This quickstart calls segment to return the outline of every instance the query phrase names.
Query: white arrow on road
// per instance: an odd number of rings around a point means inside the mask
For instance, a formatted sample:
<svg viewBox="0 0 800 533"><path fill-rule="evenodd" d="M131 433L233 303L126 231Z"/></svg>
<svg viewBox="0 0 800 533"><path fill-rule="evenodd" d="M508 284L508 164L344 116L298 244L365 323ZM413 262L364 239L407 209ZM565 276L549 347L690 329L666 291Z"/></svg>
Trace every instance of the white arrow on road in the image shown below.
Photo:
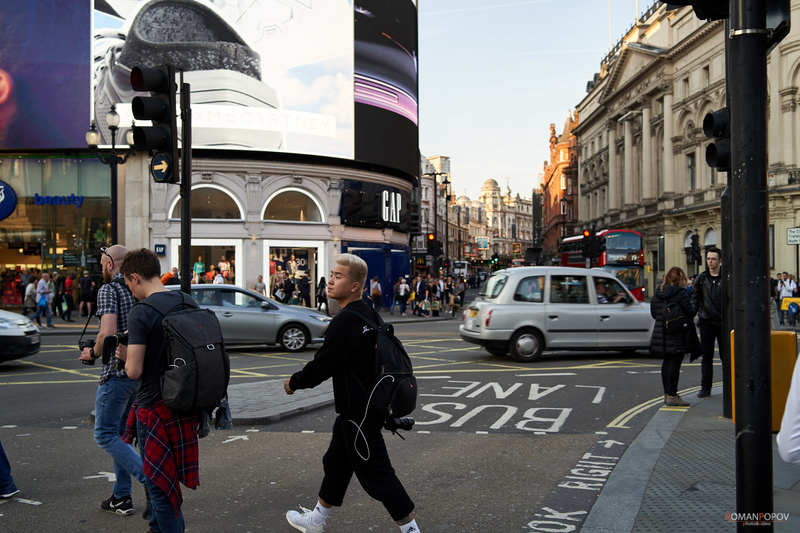
<svg viewBox="0 0 800 533"><path fill-rule="evenodd" d="M104 472L102 471L97 473L99 475L84 476L83 479L92 479L105 478L110 482L115 482L116 478L115 473Z"/></svg>
<svg viewBox="0 0 800 533"><path fill-rule="evenodd" d="M624 445L625 443L612 440L604 440L602 441L598 441L599 444L603 444L605 448L610 448L614 445Z"/></svg>
<svg viewBox="0 0 800 533"><path fill-rule="evenodd" d="M42 502L41 502L34 500L19 498L14 499L19 503L27 504L36 506L41 505Z"/></svg>
<svg viewBox="0 0 800 533"><path fill-rule="evenodd" d="M662 372L659 370L656 370L652 371L626 371L627 374L659 374Z"/></svg>
<svg viewBox="0 0 800 533"><path fill-rule="evenodd" d="M238 440L242 440L249 441L249 440L248 436L244 435L241 435L237 436L233 436L228 439L223 441L223 444L232 442Z"/></svg>

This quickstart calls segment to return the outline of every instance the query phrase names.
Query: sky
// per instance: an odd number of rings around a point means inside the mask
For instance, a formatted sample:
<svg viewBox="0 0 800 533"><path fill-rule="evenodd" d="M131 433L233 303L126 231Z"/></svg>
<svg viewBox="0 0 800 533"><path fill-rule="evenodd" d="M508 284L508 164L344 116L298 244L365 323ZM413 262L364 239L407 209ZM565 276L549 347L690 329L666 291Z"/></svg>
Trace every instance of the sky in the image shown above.
<svg viewBox="0 0 800 533"><path fill-rule="evenodd" d="M482 183L489 178L495 178L504 190L509 182L513 193L528 194L538 184L544 161L549 159L549 125L553 122L559 135L568 116L586 94L586 84L600 68L600 62L609 50L609 33L615 44L634 22L637 6L642 13L653 4L652 0L467 0L419 0L419 68L420 150L424 156L445 155L451 157L451 177L454 193L477 199ZM609 29L609 9L611 13L611 33Z"/></svg>

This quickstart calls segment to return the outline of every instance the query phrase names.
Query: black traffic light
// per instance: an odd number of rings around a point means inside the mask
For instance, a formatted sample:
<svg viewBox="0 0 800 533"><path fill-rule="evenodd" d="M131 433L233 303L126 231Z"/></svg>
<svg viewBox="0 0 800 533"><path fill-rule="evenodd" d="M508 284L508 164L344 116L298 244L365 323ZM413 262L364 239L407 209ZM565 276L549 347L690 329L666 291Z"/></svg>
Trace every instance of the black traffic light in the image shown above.
<svg viewBox="0 0 800 533"><path fill-rule="evenodd" d="M582 238L581 242L582 248L582 256L585 258L591 258L592 240L592 233L589 229L584 229L582 233Z"/></svg>
<svg viewBox="0 0 800 533"><path fill-rule="evenodd" d="M180 179L177 171L178 157L176 106L176 95L175 70L173 66L168 65L154 68L132 67L130 76L131 86L135 91L150 92L150 97L137 96L132 99L131 105L134 118L152 121L153 126L133 128L134 147L138 150L147 150L155 155L151 169L151 173L156 181L166 183L177 183Z"/></svg>
<svg viewBox="0 0 800 533"><path fill-rule="evenodd" d="M603 251L603 242L601 238L595 235L592 235L590 249L590 254L591 258L596 259L600 257Z"/></svg>
<svg viewBox="0 0 800 533"><path fill-rule="evenodd" d="M420 210L419 204L411 202L409 205L409 225L408 232L412 234L419 234L421 229L421 225Z"/></svg>
<svg viewBox="0 0 800 533"><path fill-rule="evenodd" d="M696 264L702 264L702 259L701 252L699 244L699 239L697 234L691 234L691 249L690 253L692 262Z"/></svg>
<svg viewBox="0 0 800 533"><path fill-rule="evenodd" d="M703 131L708 138L715 140L706 147L706 161L708 165L720 171L729 172L731 163L729 111L727 107L716 111L706 114L703 121Z"/></svg>
<svg viewBox="0 0 800 533"><path fill-rule="evenodd" d="M671 0L662 2L667 4L667 9L670 10L685 6L691 6L698 18L706 20L718 20L728 18L729 14L729 6L727 1L721 0Z"/></svg>

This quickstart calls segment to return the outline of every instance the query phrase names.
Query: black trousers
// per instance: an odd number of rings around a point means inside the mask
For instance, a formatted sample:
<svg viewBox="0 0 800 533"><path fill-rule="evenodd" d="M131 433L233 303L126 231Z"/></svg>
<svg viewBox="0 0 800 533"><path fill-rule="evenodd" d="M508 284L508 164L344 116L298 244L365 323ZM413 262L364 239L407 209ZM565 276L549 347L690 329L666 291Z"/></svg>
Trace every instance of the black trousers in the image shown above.
<svg viewBox="0 0 800 533"><path fill-rule="evenodd" d="M677 395L677 388L679 379L681 364L685 354L665 354L662 363L661 375L664 394L673 396Z"/></svg>
<svg viewBox="0 0 800 533"><path fill-rule="evenodd" d="M395 473L390 461L382 434L380 420L368 420L362 428L365 439L359 436L356 444L357 427L342 416L338 416L334 424L331 442L328 450L323 458L324 476L318 497L330 505L341 506L349 483L354 473L367 494L381 502L395 521L405 518L414 510L414 505ZM356 451L356 446L361 455L368 458L367 462L363 460ZM367 444L369 451L367 455Z"/></svg>
<svg viewBox="0 0 800 533"><path fill-rule="evenodd" d="M715 340L720 350L720 355L721 361L724 356L722 351L721 338L722 333L721 324L717 324L705 321L701 321L699 325L701 346L703 351L701 366L701 391L710 391L713 379L713 364L715 345Z"/></svg>

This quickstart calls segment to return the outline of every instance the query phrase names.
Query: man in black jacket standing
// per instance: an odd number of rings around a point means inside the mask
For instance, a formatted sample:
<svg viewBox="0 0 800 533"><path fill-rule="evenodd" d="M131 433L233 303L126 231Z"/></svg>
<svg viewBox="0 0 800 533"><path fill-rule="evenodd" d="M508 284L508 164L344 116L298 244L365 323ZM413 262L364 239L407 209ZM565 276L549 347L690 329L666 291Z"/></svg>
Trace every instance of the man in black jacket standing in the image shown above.
<svg viewBox="0 0 800 533"><path fill-rule="evenodd" d="M403 533L420 533L414 517L414 505L393 470L381 432L384 412L367 411L369 388L375 380L375 360L376 332L354 313L371 316L374 312L361 296L367 276L367 266L363 259L351 254L342 254L337 257L328 281L327 296L338 303L341 310L334 318L327 329L324 343L313 359L284 383L286 394L293 394L295 390L315 387L332 376L336 414L331 441L323 460L324 474L318 501L313 510L300 507L301 512L289 511L285 515L291 527L306 533L323 533L330 507L341 506L351 477L354 473L364 489L369 495L383 504Z"/></svg>
<svg viewBox="0 0 800 533"><path fill-rule="evenodd" d="M697 396L701 398L709 396L713 377L713 364L715 339L720 351L720 358L724 359L725 355L722 350L721 336L723 300L722 293L721 258L721 250L715 247L711 247L706 252L707 269L698 276L694 283L692 295L695 307L698 313L701 345L703 351L701 367L701 390Z"/></svg>

